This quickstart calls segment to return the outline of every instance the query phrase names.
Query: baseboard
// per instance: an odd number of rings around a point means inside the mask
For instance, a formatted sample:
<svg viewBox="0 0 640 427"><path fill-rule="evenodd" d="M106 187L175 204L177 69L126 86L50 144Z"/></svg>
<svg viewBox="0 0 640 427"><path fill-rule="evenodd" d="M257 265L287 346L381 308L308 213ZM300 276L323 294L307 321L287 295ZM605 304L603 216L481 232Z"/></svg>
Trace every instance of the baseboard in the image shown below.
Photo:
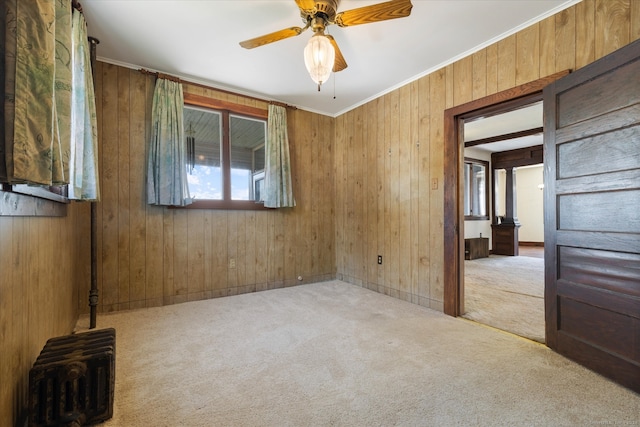
<svg viewBox="0 0 640 427"><path fill-rule="evenodd" d="M540 247L544 247L544 242L529 242L521 241L517 243L519 243L519 246L525 246Z"/></svg>

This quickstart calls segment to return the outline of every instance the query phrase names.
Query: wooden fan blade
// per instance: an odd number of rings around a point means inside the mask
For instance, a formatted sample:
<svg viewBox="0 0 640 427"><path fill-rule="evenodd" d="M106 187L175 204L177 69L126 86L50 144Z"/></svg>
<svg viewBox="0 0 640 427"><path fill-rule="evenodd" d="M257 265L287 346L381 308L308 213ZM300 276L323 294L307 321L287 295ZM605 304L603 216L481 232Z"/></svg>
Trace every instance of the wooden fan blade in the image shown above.
<svg viewBox="0 0 640 427"><path fill-rule="evenodd" d="M334 21L338 26L343 27L351 26L370 23L399 18L410 16L412 5L410 0L392 0L383 3L367 6L346 11L336 14Z"/></svg>
<svg viewBox="0 0 640 427"><path fill-rule="evenodd" d="M315 9L315 1L313 0L295 0L296 3L301 12L305 14L313 14L313 13Z"/></svg>
<svg viewBox="0 0 640 427"><path fill-rule="evenodd" d="M334 66L332 71L337 72L341 71L347 68L347 64L334 38L330 35L325 35L329 40L334 48L335 54Z"/></svg>
<svg viewBox="0 0 640 427"><path fill-rule="evenodd" d="M285 29L251 39L240 42L240 46L247 49L250 49L274 42L301 34L307 27L303 28L297 27L292 27Z"/></svg>

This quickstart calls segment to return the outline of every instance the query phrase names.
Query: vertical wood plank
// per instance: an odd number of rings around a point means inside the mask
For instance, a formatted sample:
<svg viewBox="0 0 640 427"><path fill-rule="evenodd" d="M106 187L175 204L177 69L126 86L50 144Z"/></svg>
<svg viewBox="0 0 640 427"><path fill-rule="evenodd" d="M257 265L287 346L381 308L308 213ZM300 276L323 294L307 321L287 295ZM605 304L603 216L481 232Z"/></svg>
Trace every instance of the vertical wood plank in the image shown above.
<svg viewBox="0 0 640 427"><path fill-rule="evenodd" d="M429 229L429 240L431 249L429 267L429 299L431 308L442 310L442 303L444 295L443 280L442 282L444 261L442 251L436 249L443 248L443 215L444 203L443 182L444 172L443 168L444 158L444 135L443 112L446 107L446 84L445 79L449 77L442 71L437 71L430 75L429 95L431 112L430 119L430 180L436 184L431 186L429 212L430 216Z"/></svg>
<svg viewBox="0 0 640 427"><path fill-rule="evenodd" d="M184 210L176 210L173 216L173 249L174 287L174 302L186 302L188 299L188 274L189 270L188 257L189 240L188 231L188 212ZM147 295L147 301L157 297L157 290L152 282Z"/></svg>
<svg viewBox="0 0 640 427"><path fill-rule="evenodd" d="M147 234L147 221L145 184L146 170L146 121L148 117L146 113L146 107L148 99L148 86L150 86L150 78L136 71L130 71L130 91L131 105L130 118L129 174L130 237L130 302L145 300L147 261ZM153 249L149 255L151 256L149 268L162 273L162 242L155 240ZM162 236L162 219L161 215L156 214L154 232L152 236Z"/></svg>
<svg viewBox="0 0 640 427"><path fill-rule="evenodd" d="M238 222L236 240L237 244L236 261L236 266L237 282L238 286L246 290L247 283L246 278L247 253L246 248L246 212L237 212Z"/></svg>
<svg viewBox="0 0 640 427"><path fill-rule="evenodd" d="M630 20L631 25L630 30L630 42L640 39L640 2L636 1L631 1Z"/></svg>
<svg viewBox="0 0 640 427"><path fill-rule="evenodd" d="M364 125L363 108L358 108L353 111L353 121L354 121L351 151L352 155L351 162L351 169L353 173L350 180L351 193L349 197L351 209L350 215L353 221L351 229L353 233L351 237L352 253L352 262L353 268L351 274L354 279L356 284L361 285L362 281L365 277L366 267L366 258L364 254L364 224L363 220L364 192L363 182L365 178L364 175L364 157L363 139Z"/></svg>
<svg viewBox="0 0 640 427"><path fill-rule="evenodd" d="M385 112L386 114L386 97L383 96L375 100L377 120L375 126L377 127L376 152L376 168L378 172L376 179L376 190L378 195L377 202L377 255L383 256L383 261L382 265L377 265L377 277L376 282L379 290L386 285L385 277L386 265L384 261L386 254L386 229L387 199L388 195L387 188L387 167L386 167L388 156L387 154Z"/></svg>
<svg viewBox="0 0 640 427"><path fill-rule="evenodd" d="M538 79L540 66L539 63L540 53L539 38L539 24L534 24L520 31L516 35L516 84L519 85Z"/></svg>
<svg viewBox="0 0 640 427"><path fill-rule="evenodd" d="M344 133L343 129L344 115L335 118L335 126L334 130L335 146L333 161L333 167L335 179L332 187L335 200L335 231L334 236L335 244L336 270L338 277L342 277L344 273L342 258L344 253L343 246L344 215L343 211L344 207L343 183L345 170L343 158L344 146Z"/></svg>
<svg viewBox="0 0 640 427"><path fill-rule="evenodd" d="M630 0L596 0L596 13L595 30L596 34L595 43L595 58L598 59L612 52L629 43L630 39Z"/></svg>
<svg viewBox="0 0 640 427"><path fill-rule="evenodd" d="M238 287L238 276L237 272L238 268L237 260L238 250L238 217L236 212L232 212L232 214L228 216L227 225L227 229L228 233L227 238L227 259L226 263L227 267L227 274L228 286L230 289Z"/></svg>
<svg viewBox="0 0 640 427"><path fill-rule="evenodd" d="M575 61L576 65L576 69L580 68L594 61L595 59L595 0L585 0L575 5L576 22L575 51L576 57Z"/></svg>
<svg viewBox="0 0 640 427"><path fill-rule="evenodd" d="M366 163L368 167L365 181L367 201L366 211L367 217L367 227L366 231L367 239L367 249L366 258L367 272L365 286L370 288L373 283L377 291L378 276L378 266L377 262L378 250L378 191L377 192L379 170L377 166L378 150L377 151L378 128L375 124L380 120L377 114L377 106L375 102L371 102L366 105L367 111L367 123L373 125L367 126L368 130L367 136L365 140L365 149L367 156Z"/></svg>
<svg viewBox="0 0 640 427"><path fill-rule="evenodd" d="M313 200L311 196L312 184L308 174L312 167L312 153L310 147L319 144L317 129L319 123L317 115L306 113L300 114L296 129L296 143L298 147L296 151L297 182L298 194L296 200L298 215L296 226L297 230L297 252L296 256L297 272L296 276L306 277L312 275L312 210ZM275 273L271 276L275 281Z"/></svg>
<svg viewBox="0 0 640 427"><path fill-rule="evenodd" d="M229 287L228 271L229 245L228 246L229 232L228 215L227 211L216 211L211 213L211 236L212 246L216 248L210 260L212 268L212 284L213 296L222 296L227 295L226 289ZM264 264L266 256L266 251L263 247L263 252L259 259Z"/></svg>
<svg viewBox="0 0 640 427"><path fill-rule="evenodd" d="M431 120L430 83L431 79L428 77L424 77L419 80L419 114L420 164L419 209L419 222L418 226L419 244L418 283L418 288L414 291L418 298L418 303L424 304L424 299L429 299L430 279L430 271L429 267L430 263L431 242L430 227L431 219L430 204L431 194L430 158L431 144L430 138Z"/></svg>
<svg viewBox="0 0 640 427"><path fill-rule="evenodd" d="M546 76L552 74L556 71L556 15L554 15L545 19L539 23L539 38L540 42L539 65L539 76Z"/></svg>
<svg viewBox="0 0 640 427"><path fill-rule="evenodd" d="M163 245L162 249L163 263L163 275L162 279L163 299L167 305L175 303L175 277L176 273L174 267L174 229L173 224L175 211L164 209L162 213ZM157 283L154 279L152 271L148 270L145 292L149 294ZM150 230L153 229L152 216L148 220L148 226ZM149 212L161 208L155 208L149 207ZM151 244L147 247L152 248Z"/></svg>
<svg viewBox="0 0 640 427"><path fill-rule="evenodd" d="M321 258L323 259L321 273L322 275L331 277L335 270L335 203L334 192L335 184L333 167L334 151L335 120L327 115L321 118L320 126L323 131L322 135L321 164L322 166L318 168L319 173L317 178L322 188L323 197L318 201L324 209L321 214L322 222L322 234L323 238L321 242L322 247Z"/></svg>
<svg viewBox="0 0 640 427"><path fill-rule="evenodd" d="M421 145L420 136L420 102L419 81L415 81L410 84L410 94L411 99L410 103L409 122L410 131L409 142L411 152L410 157L411 166L410 187L410 222L409 226L410 246L410 260L408 268L410 283L408 289L408 301L417 302L415 298L417 294L419 273L417 266L419 265L419 242L420 238L419 234L420 198L420 149Z"/></svg>
<svg viewBox="0 0 640 427"><path fill-rule="evenodd" d="M454 64L451 64L445 67L446 80L445 81L446 88L445 92L446 108L452 108L455 104L455 98L454 100L455 92L455 79Z"/></svg>
<svg viewBox="0 0 640 427"><path fill-rule="evenodd" d="M245 257L246 261L245 278L246 284L253 285L255 290L256 280L256 243L255 239L256 231L256 212L252 211L247 211L245 219L246 232L245 239ZM211 256L205 256L207 261Z"/></svg>
<svg viewBox="0 0 640 427"><path fill-rule="evenodd" d="M452 83L454 83L453 90L454 97L453 100L453 105L459 105L471 101L473 98L473 56L468 56L457 61L453 65L453 78Z"/></svg>
<svg viewBox="0 0 640 427"><path fill-rule="evenodd" d="M204 266L203 270L204 278L204 288L205 298L212 298L213 296L212 289L213 291L213 273L212 260L214 256L214 251L215 251L212 239L212 225L211 212L208 210L203 213L203 228L202 232L203 236L203 248Z"/></svg>
<svg viewBox="0 0 640 427"><path fill-rule="evenodd" d="M513 87L516 85L516 36L515 34L501 40L497 43L498 55L498 61L497 65L498 75L498 84L497 88L499 92Z"/></svg>
<svg viewBox="0 0 640 427"><path fill-rule="evenodd" d="M321 119L319 115L313 115L311 123L311 136L310 145L301 147L298 152L309 152L308 165L308 169L304 169L304 163L308 160L305 156L301 172L304 172L303 179L309 182L309 192L312 201L319 201L323 192L322 183L315 180L315 175L321 170L322 166L319 162L322 143L321 128ZM320 205L314 202L310 203L309 241L310 246L309 259L309 270L306 274L310 277L318 276L319 272L319 257L321 249L319 245L319 225L321 220Z"/></svg>
<svg viewBox="0 0 640 427"><path fill-rule="evenodd" d="M401 201L400 174L400 122L399 107L400 101L399 90L395 90L388 95L388 109L389 113L386 119L388 127L388 133L387 141L391 149L391 153L389 161L389 178L390 184L389 193L389 214L386 219L388 221L385 227L388 234L389 243L388 268L384 271L388 272L387 281L387 286L393 291L390 295L398 298L398 289L400 277L400 205Z"/></svg>
<svg viewBox="0 0 640 427"><path fill-rule="evenodd" d="M11 273L0 274L0 340L3 344L4 351L0 355L0 376L7 381L15 381L13 362L13 358L20 354L19 348L16 344L14 335L17 331L16 322L13 306L21 303L14 294L14 282ZM13 245L13 217L0 217L0 272L11 272L13 267L13 259L12 255ZM3 425L13 425L14 387L0 387L0 420Z"/></svg>
<svg viewBox="0 0 640 427"><path fill-rule="evenodd" d="M554 15L555 29L555 44L556 48L554 57L556 64L555 71L558 72L569 69L574 70L576 67L575 59L576 61L576 21L575 8L570 8L562 11L558 14Z"/></svg>
<svg viewBox="0 0 640 427"><path fill-rule="evenodd" d="M473 84L472 91L472 99L477 99L486 96L487 92L487 49L482 49L472 55L472 63L473 67L472 74L472 80Z"/></svg>
<svg viewBox="0 0 640 427"><path fill-rule="evenodd" d="M385 144L384 174L385 178L384 183L385 200L384 213L384 251L383 264L385 264L384 273L384 291L387 295L389 288L397 286L397 277L394 277L393 270L394 252L392 247L394 239L397 239L394 228L398 223L393 221L394 199L394 183L397 183L397 178L394 182L393 163L392 156L396 155L391 139L393 136L393 132L391 124L391 117L393 113L394 101L390 93L385 95L384 111L383 115L384 119L384 146Z"/></svg>
<svg viewBox="0 0 640 427"><path fill-rule="evenodd" d="M487 68L486 75L487 73L487 86L486 95L489 95L498 92L498 49L497 44L492 44L486 48Z"/></svg>
<svg viewBox="0 0 640 427"><path fill-rule="evenodd" d="M102 305L104 310L111 311L117 308L118 296L118 213L118 79L118 67L106 63L103 67L102 117L105 123L109 123L109 126L103 126L102 142L101 147L103 152L102 159L102 168L100 172L102 219L102 256L101 260L102 278L102 283L100 284Z"/></svg>
<svg viewBox="0 0 640 427"><path fill-rule="evenodd" d="M399 297L404 300L410 300L411 286L412 257L411 218L411 201L412 191L411 187L412 169L411 155L413 151L412 136L411 132L412 106L411 102L412 94L410 85L405 85L398 90L399 100L398 110L399 126L398 156L399 162L399 180L398 197L399 201L397 205L399 226L398 227L398 237L399 257L398 261L399 275L398 288L400 292ZM468 79L469 86L471 86L470 75Z"/></svg>
<svg viewBox="0 0 640 427"><path fill-rule="evenodd" d="M268 262L267 245L268 236L267 231L267 212L258 212L256 215L256 240L255 238L256 246L256 290L263 290L267 289L267 266Z"/></svg>
<svg viewBox="0 0 640 427"><path fill-rule="evenodd" d="M188 300L199 300L204 298L204 292L205 288L204 283L204 236L203 232L204 228L204 211L198 210L189 210L187 213L188 239L187 256L188 278L187 288Z"/></svg>
<svg viewBox="0 0 640 427"><path fill-rule="evenodd" d="M130 293L130 210L129 206L130 198L130 120L131 116L130 99L130 70L118 67L117 72L118 107L117 134L117 180L118 214L117 231L118 245L117 256L118 268L117 272L118 286L118 297L119 309L129 309Z"/></svg>
<svg viewBox="0 0 640 427"><path fill-rule="evenodd" d="M269 213L273 220L273 244L274 242L270 266L273 271L272 278L272 282L274 283L274 287L279 288L285 287L284 286L284 216L278 212L271 212Z"/></svg>

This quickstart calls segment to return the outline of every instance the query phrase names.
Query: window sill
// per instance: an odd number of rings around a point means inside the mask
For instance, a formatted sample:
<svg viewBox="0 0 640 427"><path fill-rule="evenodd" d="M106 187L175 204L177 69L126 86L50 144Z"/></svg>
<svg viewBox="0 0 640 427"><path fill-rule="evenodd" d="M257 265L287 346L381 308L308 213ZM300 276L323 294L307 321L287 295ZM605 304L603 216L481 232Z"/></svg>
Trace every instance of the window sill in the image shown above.
<svg viewBox="0 0 640 427"><path fill-rule="evenodd" d="M171 206L170 209L208 209L231 210L271 210L272 208L265 207L263 203L259 203L249 200L195 200L192 204L185 206Z"/></svg>
<svg viewBox="0 0 640 427"><path fill-rule="evenodd" d="M54 217L64 217L67 213L67 207L69 200L65 197L61 195L53 193L43 188L24 185L12 185L5 184L0 187L0 216L31 216Z"/></svg>
<svg viewBox="0 0 640 427"><path fill-rule="evenodd" d="M464 220L467 221L486 221L490 219L489 216L464 216Z"/></svg>

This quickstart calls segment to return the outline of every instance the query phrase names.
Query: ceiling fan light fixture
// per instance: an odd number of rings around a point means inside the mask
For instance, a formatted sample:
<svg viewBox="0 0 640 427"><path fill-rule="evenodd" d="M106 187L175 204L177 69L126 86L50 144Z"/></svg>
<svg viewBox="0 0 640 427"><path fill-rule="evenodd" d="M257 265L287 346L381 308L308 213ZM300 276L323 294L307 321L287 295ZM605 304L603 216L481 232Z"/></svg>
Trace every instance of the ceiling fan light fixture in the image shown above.
<svg viewBox="0 0 640 427"><path fill-rule="evenodd" d="M304 57L305 65L313 81L318 84L318 90L320 90L320 85L328 80L335 62L335 51L330 40L323 34L317 33L311 37L304 50Z"/></svg>

